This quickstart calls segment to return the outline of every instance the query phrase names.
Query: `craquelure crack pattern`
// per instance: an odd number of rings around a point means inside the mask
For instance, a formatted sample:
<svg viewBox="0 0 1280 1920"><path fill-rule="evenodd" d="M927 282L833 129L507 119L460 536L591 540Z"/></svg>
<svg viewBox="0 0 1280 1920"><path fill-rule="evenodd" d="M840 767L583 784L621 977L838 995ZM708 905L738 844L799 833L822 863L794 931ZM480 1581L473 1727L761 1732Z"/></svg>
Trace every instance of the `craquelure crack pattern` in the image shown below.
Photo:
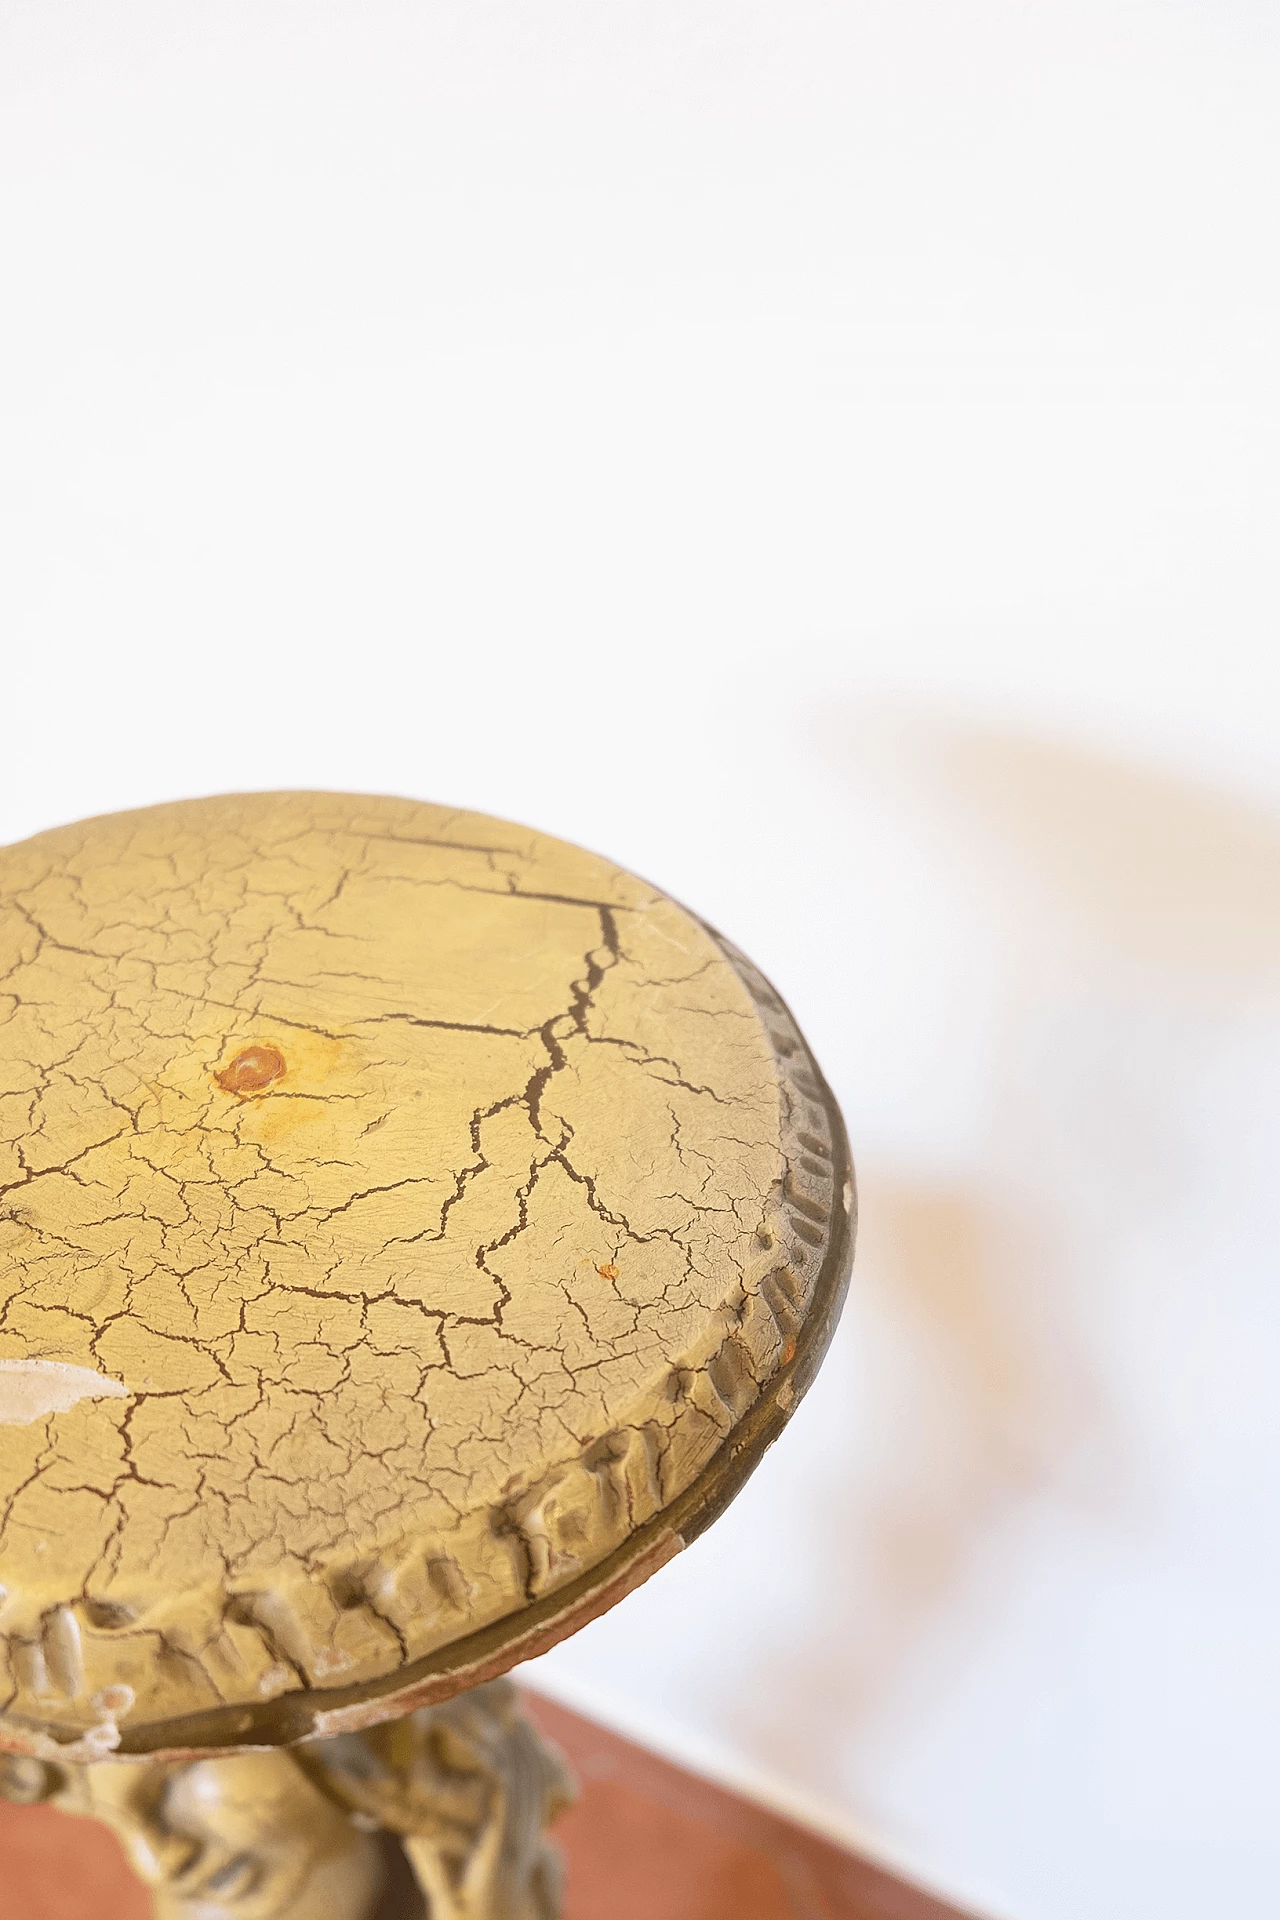
<svg viewBox="0 0 1280 1920"><path fill-rule="evenodd" d="M269 794L180 803L61 828L0 852L0 1361L89 1369L111 1387L0 1432L0 1737L110 1751L122 1719L141 1722L377 1678L566 1584L605 1556L689 1485L793 1348L839 1194L826 1122L794 1026L751 965L670 898L592 854L506 823L411 802L318 794Z"/></svg>

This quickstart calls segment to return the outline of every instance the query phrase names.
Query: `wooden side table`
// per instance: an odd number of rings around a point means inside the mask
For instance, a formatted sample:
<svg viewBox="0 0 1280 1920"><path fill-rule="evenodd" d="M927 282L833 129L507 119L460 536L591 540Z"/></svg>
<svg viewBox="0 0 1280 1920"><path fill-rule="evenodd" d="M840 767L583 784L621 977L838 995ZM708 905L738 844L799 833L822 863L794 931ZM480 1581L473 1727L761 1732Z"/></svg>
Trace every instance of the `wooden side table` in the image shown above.
<svg viewBox="0 0 1280 1920"><path fill-rule="evenodd" d="M558 1911L558 1864L543 1831L573 1792L563 1764L520 1714L505 1670L576 1630L650 1576L718 1515L775 1437L821 1361L847 1285L855 1207L839 1112L785 1006L743 955L668 897L596 856L505 822L397 800L270 793L190 802L63 827L0 852L0 1613L4 1792L93 1812L119 1831L164 1920L370 1920L385 1884L387 1833L400 1836L434 1920L547 1920Z"/></svg>

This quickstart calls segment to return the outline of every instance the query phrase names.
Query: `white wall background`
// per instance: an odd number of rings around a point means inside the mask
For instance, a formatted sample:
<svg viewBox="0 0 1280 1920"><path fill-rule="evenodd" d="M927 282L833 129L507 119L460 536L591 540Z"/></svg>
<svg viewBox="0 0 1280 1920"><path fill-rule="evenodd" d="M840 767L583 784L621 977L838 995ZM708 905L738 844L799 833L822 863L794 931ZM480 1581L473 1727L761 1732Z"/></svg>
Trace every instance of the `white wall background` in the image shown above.
<svg viewBox="0 0 1280 1920"><path fill-rule="evenodd" d="M1277 1082L1280 1077L1280 668L1277 664L1280 15L1247 0L0 0L0 839L81 815L204 790L301 784L397 791L506 813L605 850L683 896L745 944L792 1000L844 1104L861 1167L866 1229L851 1308L820 1385L731 1515L681 1563L545 1663L543 1682L692 1757L759 1780L1002 1920L1246 1920L1273 1914L1277 1873Z"/></svg>

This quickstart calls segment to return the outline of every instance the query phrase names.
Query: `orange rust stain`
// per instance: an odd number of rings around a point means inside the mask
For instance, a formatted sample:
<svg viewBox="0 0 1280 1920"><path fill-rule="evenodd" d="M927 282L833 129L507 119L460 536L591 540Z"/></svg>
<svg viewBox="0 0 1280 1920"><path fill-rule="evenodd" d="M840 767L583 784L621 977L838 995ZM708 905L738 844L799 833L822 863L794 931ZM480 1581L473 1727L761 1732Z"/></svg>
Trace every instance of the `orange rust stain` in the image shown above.
<svg viewBox="0 0 1280 1920"><path fill-rule="evenodd" d="M796 1341L794 1337L790 1337L786 1342L783 1349L782 1358L783 1364L789 1364L794 1357L796 1350Z"/></svg>
<svg viewBox="0 0 1280 1920"><path fill-rule="evenodd" d="M255 1043L241 1049L224 1069L215 1076L216 1082L224 1091L244 1095L262 1091L285 1073L285 1059L279 1049L270 1043Z"/></svg>
<svg viewBox="0 0 1280 1920"><path fill-rule="evenodd" d="M597 1273L607 1280L612 1281L618 1279L620 1270L617 1266L610 1264L597 1266Z"/></svg>

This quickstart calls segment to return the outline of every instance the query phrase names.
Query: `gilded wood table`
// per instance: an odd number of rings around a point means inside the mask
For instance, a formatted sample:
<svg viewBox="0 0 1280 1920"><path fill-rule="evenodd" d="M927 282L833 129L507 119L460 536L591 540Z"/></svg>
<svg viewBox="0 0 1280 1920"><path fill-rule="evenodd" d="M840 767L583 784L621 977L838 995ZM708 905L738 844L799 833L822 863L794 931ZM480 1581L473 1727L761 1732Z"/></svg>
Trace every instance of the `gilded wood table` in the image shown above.
<svg viewBox="0 0 1280 1920"><path fill-rule="evenodd" d="M549 1920L558 1910L558 1862L544 1829L573 1792L563 1765L520 1715L506 1671L605 1611L698 1535L731 1499L783 1425L826 1350L848 1277L855 1206L839 1111L784 1004L740 951L654 887L578 848L488 817L395 800L296 792L190 801L58 828L0 852L0 1759L4 1793L94 1813L119 1831L164 1920L369 1920L384 1889L388 1834L401 1837L433 1920Z"/></svg>

